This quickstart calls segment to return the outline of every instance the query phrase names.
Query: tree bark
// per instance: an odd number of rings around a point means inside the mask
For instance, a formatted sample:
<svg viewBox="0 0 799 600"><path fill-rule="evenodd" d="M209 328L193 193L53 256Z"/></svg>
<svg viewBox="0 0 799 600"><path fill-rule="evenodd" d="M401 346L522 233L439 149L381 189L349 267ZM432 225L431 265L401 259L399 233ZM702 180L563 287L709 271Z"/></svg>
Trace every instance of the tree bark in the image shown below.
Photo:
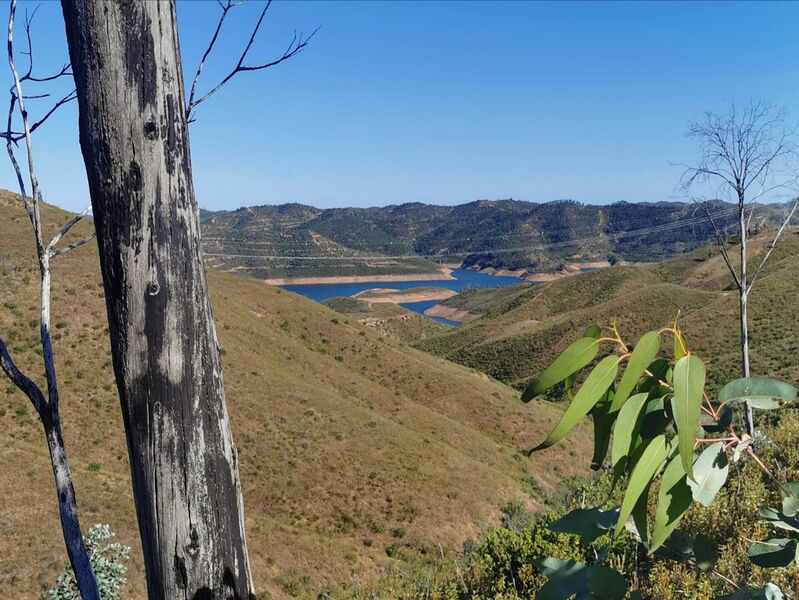
<svg viewBox="0 0 799 600"><path fill-rule="evenodd" d="M748 314L748 298L749 286L747 268L747 253L748 229L745 214L745 190L741 188L738 192L739 202L739 227L741 240L740 249L740 260L739 293L740 307L739 311L740 323L740 335L742 366L742 377L748 378L750 374L749 353ZM748 399L745 403L745 411L746 431L748 435L753 436L754 430L753 409Z"/></svg>
<svg viewBox="0 0 799 600"><path fill-rule="evenodd" d="M225 403L220 359L201 254L199 220L192 179L186 112L174 2L61 0L78 98L80 140L89 182L107 306L113 361L126 432L150 599L210 600L255 598L246 547L239 471Z"/></svg>

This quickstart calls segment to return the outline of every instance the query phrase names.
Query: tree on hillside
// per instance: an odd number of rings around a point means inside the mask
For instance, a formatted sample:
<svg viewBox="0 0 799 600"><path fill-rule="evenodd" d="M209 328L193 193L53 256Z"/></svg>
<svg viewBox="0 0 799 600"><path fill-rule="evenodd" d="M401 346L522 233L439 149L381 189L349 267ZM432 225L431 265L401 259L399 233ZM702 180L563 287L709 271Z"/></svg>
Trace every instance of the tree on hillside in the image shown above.
<svg viewBox="0 0 799 600"><path fill-rule="evenodd" d="M748 270L748 245L752 224L758 202L769 194L778 190L795 192L797 179L792 164L796 152L795 130L788 126L786 109L777 109L762 100L753 100L742 106L731 103L726 114L706 113L704 119L691 124L687 135L700 145L701 155L696 164L686 165L681 182L682 189L689 194L702 184L711 187L717 198L731 201L736 207L737 222L735 232L739 246L739 257L735 261L730 255L726 234L717 224L706 202L697 202L713 227L718 247L738 291L742 377L750 377L748 300L753 287L787 226L796 212L799 200L795 200L751 276ZM748 434L753 435L752 408L747 404L746 417Z"/></svg>
<svg viewBox="0 0 799 600"><path fill-rule="evenodd" d="M40 277L40 316L39 320L40 340L47 394L27 375L16 364L2 338L0 338L0 366L16 387L28 397L43 427L51 460L58 501L60 521L70 563L75 576L75 582L84 600L99 600L100 596L90 557L83 539L77 511L76 498L62 433L59 390L51 334L51 260L92 240L93 235L65 246L57 247L78 222L88 214L90 208L75 216L62 226L49 242L45 241L41 210L42 194L35 167L32 135L55 111L74 98L74 91L56 102L38 121L31 121L26 105L28 100L46 98L48 94L26 94L23 87L28 83L42 83L69 76L69 65L65 65L59 72L47 77L34 76L30 31L31 19L26 19L25 28L28 45L28 68L20 73L16 66L14 36L16 0L11 0L7 34L7 56L13 80L11 88L6 130L1 135L5 138L8 157L15 171L22 200L32 226ZM27 162L27 182L21 166L16 157L16 147L19 142L24 142ZM22 131L14 131L14 125L19 118Z"/></svg>
<svg viewBox="0 0 799 600"><path fill-rule="evenodd" d="M254 598L254 591L245 539L243 508L237 456L230 429L222 379L221 363L202 259L198 211L194 193L187 126L194 109L238 73L270 67L302 51L310 38L296 37L280 59L251 67L244 63L270 3L266 4L239 61L230 74L203 96L194 96L202 66L214 46L223 21L234 2L220 2L223 13L195 77L189 102L185 99L174 2L63 0L62 5L78 98L80 138L94 214L111 337L113 362L125 425L150 598Z"/></svg>

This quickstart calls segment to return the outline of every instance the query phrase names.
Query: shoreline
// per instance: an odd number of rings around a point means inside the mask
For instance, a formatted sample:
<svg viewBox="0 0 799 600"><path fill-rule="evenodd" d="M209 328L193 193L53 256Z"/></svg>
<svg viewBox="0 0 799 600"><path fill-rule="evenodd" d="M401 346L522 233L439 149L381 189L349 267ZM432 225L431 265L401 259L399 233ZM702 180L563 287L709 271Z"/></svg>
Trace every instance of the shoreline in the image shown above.
<svg viewBox="0 0 799 600"><path fill-rule="evenodd" d="M475 314L462 309L458 309L437 304L424 311L425 316L443 318L455 322L463 324L478 318L480 315Z"/></svg>
<svg viewBox="0 0 799 600"><path fill-rule="evenodd" d="M445 265L440 271L411 274L392 274L370 275L302 277L272 278L261 280L265 283L276 286L293 285L315 285L365 283L384 283L414 281L444 281L457 279L451 274L454 269L461 267L453 265ZM549 282L565 277L582 273L584 269L597 270L611 267L610 263L606 261L584 262L569 263L564 270L552 272L531 272L521 269L496 269L492 267L485 267L481 269L467 269L478 273L495 276L516 277L522 282L526 281L542 283ZM620 266L631 264L624 261L619 261Z"/></svg>
<svg viewBox="0 0 799 600"><path fill-rule="evenodd" d="M443 281L456 279L451 273L451 269L447 268L437 272L409 274L395 274L352 276L301 277L264 279L263 282L272 285L314 285L360 283L385 282L424 281Z"/></svg>
<svg viewBox="0 0 799 600"><path fill-rule="evenodd" d="M354 295L353 298L370 303L387 303L402 304L420 302L445 300L454 296L458 293L453 290L441 288L422 290L396 290L373 288ZM384 295L371 296L368 294L377 292Z"/></svg>

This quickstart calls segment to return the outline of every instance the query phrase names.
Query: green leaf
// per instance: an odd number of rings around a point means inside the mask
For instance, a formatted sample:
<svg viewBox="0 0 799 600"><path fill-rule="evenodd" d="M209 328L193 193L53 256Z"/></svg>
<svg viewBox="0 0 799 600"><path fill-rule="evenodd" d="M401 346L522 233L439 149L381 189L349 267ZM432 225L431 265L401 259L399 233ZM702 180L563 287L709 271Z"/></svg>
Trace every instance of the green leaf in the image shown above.
<svg viewBox="0 0 799 600"><path fill-rule="evenodd" d="M549 580L536 595L536 600L567 600L573 596L584 597L588 592L588 575L589 567L585 564L570 560L564 560L551 558L533 560L533 565L537 567Z"/></svg>
<svg viewBox="0 0 799 600"><path fill-rule="evenodd" d="M643 451L630 476L627 489L621 507L618 520L615 528L614 537L618 537L624 525L631 514L638 500L658 473L667 455L667 443L664 435L660 435L651 441Z"/></svg>
<svg viewBox="0 0 799 600"><path fill-rule="evenodd" d="M668 538L677 526L683 515L691 505L692 499L692 494L687 482L687 475L684 470L680 455L676 454L669 462L662 476L658 496L658 501L653 532L652 545L650 549L650 554L659 548Z"/></svg>
<svg viewBox="0 0 799 600"><path fill-rule="evenodd" d="M713 500L726 481L729 469L728 460L723 442L717 442L704 449L693 465L694 479L688 482L693 495L693 499L706 507L710 506Z"/></svg>
<svg viewBox="0 0 799 600"><path fill-rule="evenodd" d="M674 336L674 358L675 362L686 356L686 346L685 339L681 332L678 329L677 332ZM675 330L676 328L676 322L675 324Z"/></svg>
<svg viewBox="0 0 799 600"><path fill-rule="evenodd" d="M665 410L664 397L650 398L646 403L640 429L640 436L645 439L652 439L664 432L670 421L670 419Z"/></svg>
<svg viewBox="0 0 799 600"><path fill-rule="evenodd" d="M766 521L771 525L775 527L789 531L799 532L799 520L776 509L761 507L758 512L762 519Z"/></svg>
<svg viewBox="0 0 799 600"><path fill-rule="evenodd" d="M548 526L552 532L572 534L579 536L582 543L589 544L612 528L617 519L618 510L604 511L598 508L590 508L588 509L574 509Z"/></svg>
<svg viewBox="0 0 799 600"><path fill-rule="evenodd" d="M596 565L590 566L570 560L564 560L553 558L535 559L533 563L549 580L539 591L536 596L536 600L567 600L576 596L577 600L582 600L587 598L609 600L623 600L627 590L627 583L624 577L615 571L603 565Z"/></svg>
<svg viewBox="0 0 799 600"><path fill-rule="evenodd" d="M586 416L593 406L603 397L614 381L618 370L619 357L613 355L604 358L592 371L576 394L573 400L548 438L533 450L534 451L550 447L564 437L582 418Z"/></svg>
<svg viewBox="0 0 799 600"><path fill-rule="evenodd" d="M588 338L599 339L601 336L601 328L597 325L593 324L588 327L585 332L584 337Z"/></svg>
<svg viewBox="0 0 799 600"><path fill-rule="evenodd" d="M588 586L593 598L611 600L620 600L625 597L628 586L626 579L621 574L614 570L603 565L595 565L590 568L588 575Z"/></svg>
<svg viewBox="0 0 799 600"><path fill-rule="evenodd" d="M786 515L792 517L796 517L799 513L799 498L789 496L783 499L782 508L782 512Z"/></svg>
<svg viewBox="0 0 799 600"><path fill-rule="evenodd" d="M751 561L756 565L765 568L785 567L790 565L795 559L796 547L796 540L781 538L775 538L767 541L754 544L748 551L748 555Z"/></svg>
<svg viewBox="0 0 799 600"><path fill-rule="evenodd" d="M631 514L633 521L641 539L641 542L646 546L649 541L648 510L648 499L652 481L646 487L633 508Z"/></svg>
<svg viewBox="0 0 799 600"><path fill-rule="evenodd" d="M599 352L599 341L589 337L584 337L577 340L566 348L557 359L534 380L530 384L522 395L522 401L527 402L564 380L570 375L579 371L592 362Z"/></svg>
<svg viewBox="0 0 799 600"><path fill-rule="evenodd" d="M564 381L564 389L567 396L570 402L573 400L574 396L573 387L577 377L577 373L573 373L567 377Z"/></svg>
<svg viewBox="0 0 799 600"><path fill-rule="evenodd" d="M614 472L624 468L632 451L633 442L638 436L641 424L642 409L647 399L647 393L641 393L633 396L622 406L617 416L613 431L613 438L611 450L611 456Z"/></svg>
<svg viewBox="0 0 799 600"><path fill-rule="evenodd" d="M799 482L793 481L789 481L784 484L781 489L781 493L784 498L790 497L799 498Z"/></svg>
<svg viewBox="0 0 799 600"><path fill-rule="evenodd" d="M616 412L622 407L651 362L656 357L661 345L661 340L658 332L652 331L643 335L633 350L618 387L610 412Z"/></svg>
<svg viewBox="0 0 799 600"><path fill-rule="evenodd" d="M785 402L794 402L797 397L797 389L788 383L766 378L741 378L730 382L721 389L718 395L718 401L736 403L748 401L754 408L767 409L779 408L780 404L774 401L775 398Z"/></svg>
<svg viewBox="0 0 799 600"><path fill-rule="evenodd" d="M612 386L591 410L594 433L594 450L591 463L591 469L598 470L602 465L606 457L610 442L612 426L616 416L610 414L610 408L613 401L614 393Z"/></svg>
<svg viewBox="0 0 799 600"><path fill-rule="evenodd" d="M693 355L686 355L677 361L674 370L673 380L674 388L674 415L678 433L679 449L685 471L690 479L694 479L693 468L693 450L700 416L705 380L705 368L702 360Z"/></svg>
<svg viewBox="0 0 799 600"><path fill-rule="evenodd" d="M665 359L657 359L650 364L647 369L651 375L647 375L643 382L639 385L639 392L649 392L656 388L660 387L660 381L668 381L670 366L669 362Z"/></svg>

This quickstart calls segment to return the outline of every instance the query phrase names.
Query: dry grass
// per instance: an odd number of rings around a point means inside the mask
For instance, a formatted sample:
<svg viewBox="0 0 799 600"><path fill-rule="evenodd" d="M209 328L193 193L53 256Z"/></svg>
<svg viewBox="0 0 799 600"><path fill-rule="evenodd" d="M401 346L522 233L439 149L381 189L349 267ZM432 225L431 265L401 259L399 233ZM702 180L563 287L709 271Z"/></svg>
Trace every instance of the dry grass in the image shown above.
<svg viewBox="0 0 799 600"><path fill-rule="evenodd" d="M562 479L577 474L588 461L589 448L577 438L530 460L522 458L515 449L543 437L558 417L559 409L547 403L523 406L514 391L473 371L380 337L379 333L321 305L241 276L210 272L209 281L223 353L226 387L235 439L240 451L249 544L257 587L275 597L314 597L325 584L371 578L391 562L385 551L392 544L420 549L455 548L482 523L495 520L497 507L512 497L525 497L520 479L530 476L551 493ZM55 261L53 315L56 360L62 389L64 429L84 528L97 522L109 522L122 542L134 547L127 598L144 598L145 592L122 424L111 365L95 245L89 245ZM53 494L52 478L40 428L26 398L4 379L0 391L0 588L6 597L36 599L66 561ZM41 380L37 338L38 280L27 219L17 199L0 194L0 329L21 367ZM48 208L44 220L54 225L63 221L64 212Z"/></svg>

